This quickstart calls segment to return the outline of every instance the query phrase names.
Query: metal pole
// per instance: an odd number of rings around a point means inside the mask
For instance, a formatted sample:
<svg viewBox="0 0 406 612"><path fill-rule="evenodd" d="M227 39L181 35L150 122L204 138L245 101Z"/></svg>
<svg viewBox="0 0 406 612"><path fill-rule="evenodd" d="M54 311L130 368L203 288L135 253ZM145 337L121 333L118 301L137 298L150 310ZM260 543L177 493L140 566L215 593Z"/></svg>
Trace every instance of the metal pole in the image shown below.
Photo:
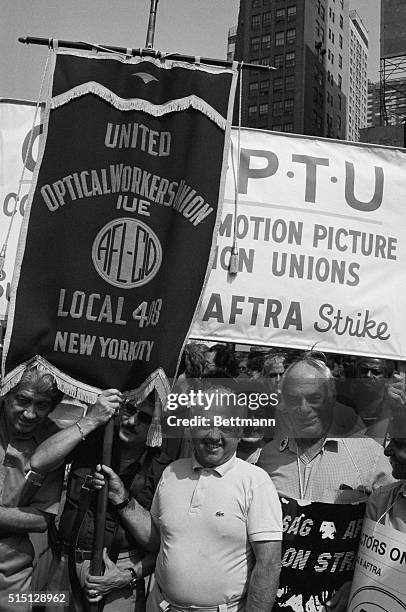
<svg viewBox="0 0 406 612"><path fill-rule="evenodd" d="M107 45L99 45L78 41L69 41L49 38L27 37L19 37L18 42L25 44L33 44L47 46L52 48L53 40L58 41L58 46L67 48L93 51L99 48L103 51L110 51L124 54L131 53L132 56L140 56L140 55L159 58L163 60L167 59L183 61L189 63L196 63L196 57L177 53L164 53L151 49L144 49L138 48L128 49L124 47L111 46ZM215 66L231 68L234 63L223 60L211 58L199 57L201 63ZM243 63L242 64L242 70L273 71L278 69L272 66L259 64ZM241 66L238 61L237 66Z"/></svg>
<svg viewBox="0 0 406 612"><path fill-rule="evenodd" d="M96 514L94 518L94 536L93 555L90 564L90 575L101 576L103 573L103 552L108 496L108 486L106 485L98 492ZM102 458L101 463L109 467L111 466L111 462L114 432L115 419L114 417L105 425L104 432ZM99 610L99 603L91 603L88 608L93 612Z"/></svg>
<svg viewBox="0 0 406 612"><path fill-rule="evenodd" d="M153 49L154 38L155 32L156 17L157 11L158 0L151 0L149 20L147 32L146 43L146 49Z"/></svg>

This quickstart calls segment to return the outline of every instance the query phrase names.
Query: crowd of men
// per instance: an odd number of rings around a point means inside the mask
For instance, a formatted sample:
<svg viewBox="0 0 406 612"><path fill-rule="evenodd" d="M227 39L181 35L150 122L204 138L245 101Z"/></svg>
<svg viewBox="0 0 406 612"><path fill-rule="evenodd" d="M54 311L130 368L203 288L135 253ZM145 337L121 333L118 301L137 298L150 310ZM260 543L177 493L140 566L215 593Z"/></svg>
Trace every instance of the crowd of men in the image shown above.
<svg viewBox="0 0 406 612"><path fill-rule="evenodd" d="M148 432L156 412L150 397L135 406L118 389L108 389L71 424L60 429L50 417L62 398L52 375L35 366L27 368L18 384L2 396L0 435L0 610L14 610L9 594L28 593L38 581L33 573L34 553L29 534L50 531L53 556L42 589L70 594L66 609L86 610L89 604L102 604L106 610L125 611L266 612L281 610L331 610L344 612L347 608L360 533L363 516L406 532L406 399L403 380L392 362L373 358L349 359L346 363L314 352L302 355L286 351L253 352L237 359L231 348L223 345L207 346L192 343L185 348L180 375L173 390L179 392L201 389L217 401L179 408L176 414L186 415L197 424L184 429L181 440L164 439L161 446L149 446ZM104 571L101 577L90 573L95 528L97 492L107 486L109 499L104 538ZM113 417L118 423L111 467L100 464L103 426ZM262 393L278 397L276 402L253 408L249 399ZM260 416L274 416L276 426L271 430L257 424ZM31 610L30 600L19 604L18 610ZM60 501L65 476L66 490Z"/></svg>

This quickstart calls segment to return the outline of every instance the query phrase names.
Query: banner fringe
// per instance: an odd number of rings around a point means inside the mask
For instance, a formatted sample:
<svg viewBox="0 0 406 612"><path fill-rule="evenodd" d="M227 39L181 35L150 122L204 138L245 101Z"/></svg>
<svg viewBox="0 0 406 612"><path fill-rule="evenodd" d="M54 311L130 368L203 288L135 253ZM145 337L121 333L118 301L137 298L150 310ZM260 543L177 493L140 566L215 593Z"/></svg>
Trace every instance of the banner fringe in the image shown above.
<svg viewBox="0 0 406 612"><path fill-rule="evenodd" d="M88 404L92 404L96 402L98 396L102 391L96 387L93 387L84 383L79 382L62 372L39 355L36 356L13 369L3 380L0 386L0 396L5 395L19 383L23 374L26 369L36 367L43 372L51 374L54 378L58 389L65 394Z"/></svg>
<svg viewBox="0 0 406 612"><path fill-rule="evenodd" d="M52 98L50 108L56 109L78 98L88 94L92 94L97 96L110 104L120 111L126 111L139 110L155 117L160 117L169 113L183 111L192 108L199 111L206 116L224 131L228 121L210 105L201 98L193 94L185 97L172 100L160 105L156 105L146 100L137 98L125 99L118 96L113 92L99 83L94 81L89 81Z"/></svg>
<svg viewBox="0 0 406 612"><path fill-rule="evenodd" d="M144 401L147 396L155 390L163 407L164 411L165 411L166 400L167 396L170 391L170 384L163 369L162 368L158 368L136 389L124 392L124 396L130 401L135 401L138 403Z"/></svg>

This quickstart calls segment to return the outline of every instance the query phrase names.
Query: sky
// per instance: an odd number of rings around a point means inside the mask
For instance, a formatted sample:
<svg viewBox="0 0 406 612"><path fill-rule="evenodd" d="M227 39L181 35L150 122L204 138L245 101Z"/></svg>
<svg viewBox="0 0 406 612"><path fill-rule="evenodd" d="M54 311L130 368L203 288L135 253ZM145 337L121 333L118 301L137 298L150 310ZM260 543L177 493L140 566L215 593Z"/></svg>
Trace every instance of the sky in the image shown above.
<svg viewBox="0 0 406 612"><path fill-rule="evenodd" d="M150 5L150 0L0 0L0 97L37 100L47 54L47 47L17 43L19 36L31 36L72 40L129 47L144 47L145 43ZM216 58L225 58L226 54L228 28L237 24L239 0L159 0L154 47L162 51ZM363 19L370 37L370 56L369 75L372 80L378 80L379 46L379 22L380 0L350 0L351 8L355 8Z"/></svg>

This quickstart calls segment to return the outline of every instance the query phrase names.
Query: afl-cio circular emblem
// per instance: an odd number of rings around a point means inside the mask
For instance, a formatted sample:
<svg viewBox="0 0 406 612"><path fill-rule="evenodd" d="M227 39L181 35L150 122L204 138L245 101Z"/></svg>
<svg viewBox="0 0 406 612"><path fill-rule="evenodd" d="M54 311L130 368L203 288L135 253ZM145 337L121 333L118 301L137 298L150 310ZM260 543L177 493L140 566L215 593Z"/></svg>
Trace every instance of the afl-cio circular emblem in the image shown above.
<svg viewBox="0 0 406 612"><path fill-rule="evenodd" d="M358 589L354 592L347 608L349 612L404 612L406 609L406 604L400 598L380 587L370 586L366 586Z"/></svg>
<svg viewBox="0 0 406 612"><path fill-rule="evenodd" d="M123 217L111 221L100 230L93 243L92 252L92 257L95 268L101 277L112 285L126 289L134 288L145 284L152 280L159 270L162 260L162 248L157 236L146 224L136 219Z"/></svg>

